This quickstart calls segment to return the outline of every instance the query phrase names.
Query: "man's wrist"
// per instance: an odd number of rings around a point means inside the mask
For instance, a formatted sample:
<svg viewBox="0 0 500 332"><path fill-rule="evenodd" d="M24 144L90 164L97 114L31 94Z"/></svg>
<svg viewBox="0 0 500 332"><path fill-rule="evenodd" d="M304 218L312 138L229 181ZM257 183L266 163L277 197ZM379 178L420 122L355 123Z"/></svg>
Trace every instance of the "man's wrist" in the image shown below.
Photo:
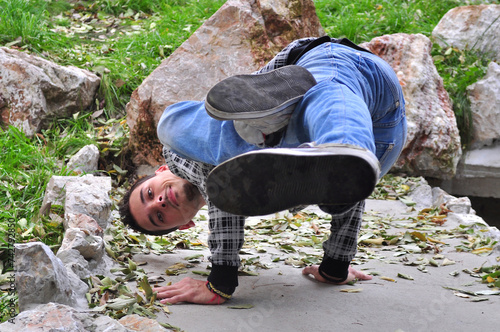
<svg viewBox="0 0 500 332"><path fill-rule="evenodd" d="M206 284L207 289L211 292L224 299L227 300L231 299L232 295L233 294L228 294L223 292L219 290L209 281L207 281Z"/></svg>
<svg viewBox="0 0 500 332"><path fill-rule="evenodd" d="M211 273L208 277L208 281L211 283L212 287L225 294L230 295L233 293L238 285L238 266L214 265L212 265Z"/></svg>
<svg viewBox="0 0 500 332"><path fill-rule="evenodd" d="M350 262L342 261L327 257L325 257L319 267L319 272L322 277L331 282L340 283L346 280L348 276L348 271Z"/></svg>

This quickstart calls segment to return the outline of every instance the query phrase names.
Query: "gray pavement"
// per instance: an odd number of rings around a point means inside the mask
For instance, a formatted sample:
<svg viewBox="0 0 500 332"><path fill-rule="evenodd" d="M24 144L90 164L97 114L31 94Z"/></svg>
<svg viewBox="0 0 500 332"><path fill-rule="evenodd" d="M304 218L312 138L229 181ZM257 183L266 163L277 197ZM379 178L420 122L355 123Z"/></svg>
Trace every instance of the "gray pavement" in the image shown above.
<svg viewBox="0 0 500 332"><path fill-rule="evenodd" d="M443 236L436 245L440 252L417 253L407 250L395 245L369 247L361 250L354 262L358 264L355 268L376 274L371 281L360 281L353 285L335 286L319 283L301 274L302 269L287 265L282 261L271 263L271 269L258 269L259 276L240 276L239 285L232 300L220 306L178 304L169 306L171 314L158 316L158 320L178 327L185 331L428 331L497 331L500 327L500 295L469 295L473 292L494 290L467 272L480 267L500 264L500 251L497 246L489 256L480 256L470 253L456 251L455 246L461 243L459 238ZM162 275L168 281L175 282L187 276L205 281L205 276L193 274L192 270L204 270L208 264L209 251L176 250L174 254L156 255L135 255L134 261L148 263L141 267L151 275ZM399 201L368 200L366 211L368 216L378 216L396 226L389 229L387 233L402 234L407 230L413 231L409 217L416 216L418 211L412 211L404 204ZM196 253L204 253L204 261L180 276L165 276L165 268L179 262L185 262L184 258ZM261 261L270 262L281 251L269 249L264 253L249 249L250 255L242 258L259 256ZM441 266L426 265L423 273L418 267L409 263L432 259ZM458 225L444 223L436 228L446 231ZM228 306L253 305L251 309L232 309ZM251 218L248 223L257 223L261 218ZM319 210L310 207L306 210L320 214ZM207 231L200 232L200 238L206 238ZM402 278L398 274L411 276L413 280ZM206 221L201 221L201 226L206 229ZM408 230L401 225L407 222ZM455 264L446 265L445 260ZM444 288L460 289L464 292Z"/></svg>

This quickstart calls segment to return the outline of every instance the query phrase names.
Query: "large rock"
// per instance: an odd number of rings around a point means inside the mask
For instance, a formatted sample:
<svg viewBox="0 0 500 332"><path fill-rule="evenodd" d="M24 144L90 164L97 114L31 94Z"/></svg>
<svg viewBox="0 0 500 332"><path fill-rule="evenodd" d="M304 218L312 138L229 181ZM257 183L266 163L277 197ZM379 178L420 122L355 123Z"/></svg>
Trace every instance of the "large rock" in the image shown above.
<svg viewBox="0 0 500 332"><path fill-rule="evenodd" d="M101 237L103 237L103 229L99 225L95 219L85 214L80 213L75 215L71 214L67 214L64 220L64 226L65 230L73 228L77 228L89 234Z"/></svg>
<svg viewBox="0 0 500 332"><path fill-rule="evenodd" d="M84 279L92 275L89 265L89 261L86 260L77 249L70 249L64 250L58 250L56 257L60 259L62 263L66 268L68 270L70 270L81 279Z"/></svg>
<svg viewBox="0 0 500 332"><path fill-rule="evenodd" d="M44 207L51 204L64 205L65 211L65 217L63 221L66 232L57 256L62 262L70 274L75 274L80 278L86 278L92 274L109 275L109 269L113 263L105 253L105 248L103 238L103 230L106 226L110 217L111 201L108 194L111 189L111 181L109 177L97 177L90 175L85 175L80 177L72 176L67 177L61 176L52 177L47 187L43 203Z"/></svg>
<svg viewBox="0 0 500 332"><path fill-rule="evenodd" d="M103 238L103 230L92 217L82 214L73 215L67 214L64 223L66 231L61 246L58 251L56 256L60 259L67 269L70 270L83 280L91 275L110 275L109 269L114 263L105 253L105 244Z"/></svg>
<svg viewBox="0 0 500 332"><path fill-rule="evenodd" d="M66 185L65 212L65 219L67 219L74 215L81 213L90 216L95 219L101 228L106 229L110 215L112 203L109 197L108 192L95 185L92 183L87 183L84 181L68 181Z"/></svg>
<svg viewBox="0 0 500 332"><path fill-rule="evenodd" d="M87 260L94 259L99 259L103 257L104 251L104 242L102 237L90 234L88 234L84 231L77 228L71 228L65 231L65 235L60 248L59 251L62 251L72 249L79 251L82 256Z"/></svg>
<svg viewBox="0 0 500 332"><path fill-rule="evenodd" d="M89 144L80 149L75 155L71 157L67 165L68 169L73 171L79 174L84 173L91 173L96 172L98 168L99 152L98 148L93 144Z"/></svg>
<svg viewBox="0 0 500 332"><path fill-rule="evenodd" d="M0 332L17 332L21 331L26 332L86 332L90 331L95 332L131 332L132 330L125 327L115 320L107 316L100 316L95 319L93 313L80 312L66 305L55 303L49 303L37 307L32 310L22 312L14 318L13 323L7 322L0 324Z"/></svg>
<svg viewBox="0 0 500 332"><path fill-rule="evenodd" d="M83 176L52 176L47 185L43 201L41 206L46 206L47 204L64 206L66 197L66 185L70 182L80 182L84 184L91 185L95 188L96 191L103 191L107 193L112 189L110 177L99 177L88 174Z"/></svg>
<svg viewBox="0 0 500 332"><path fill-rule="evenodd" d="M471 107L473 123L473 138L471 147L474 148L490 145L495 141L500 140L500 65L492 61L488 66L488 71L485 77L467 88L469 99L471 103ZM500 49L500 39L496 47Z"/></svg>
<svg viewBox="0 0 500 332"><path fill-rule="evenodd" d="M375 38L369 42L360 45L369 49L389 63L397 74L401 84L406 102L406 108L408 124L408 135L407 142L402 153L393 170L405 172L410 175L432 177L440 179L453 177L461 154L460 138L454 113L451 106L449 97L443 86L443 82L436 69L430 54L432 43L426 36L419 34L394 34Z"/></svg>
<svg viewBox="0 0 500 332"><path fill-rule="evenodd" d="M8 48L0 48L0 122L4 124L10 124L22 130L29 136L43 128L52 118L66 116L80 111L89 107L94 100L94 96L100 83L100 78L91 72L71 66L67 67L60 66L36 56L31 55Z"/></svg>
<svg viewBox="0 0 500 332"><path fill-rule="evenodd" d="M432 34L436 42L445 47L451 45L460 49L475 49L485 53L489 53L495 60L500 60L500 21L498 18L500 15L500 5L493 5L478 5L458 7L451 10L443 17L433 31Z"/></svg>
<svg viewBox="0 0 500 332"><path fill-rule="evenodd" d="M30 242L32 243L18 244L15 245L15 255L16 287L18 294L20 311L29 310L40 304L52 302L64 304L78 308L87 308L87 303L84 295L89 287L83 282L73 273L67 270L60 260L54 255L48 246L40 242Z"/></svg>
<svg viewBox="0 0 500 332"><path fill-rule="evenodd" d="M111 177L97 177L88 174L80 177L74 176L53 176L50 180L47 186L42 206L45 207L49 204L56 205L64 205L65 211L66 227L67 229L68 220L79 214L87 215L93 218L102 229L106 229L110 215L112 203L109 197L109 192L111 189Z"/></svg>
<svg viewBox="0 0 500 332"><path fill-rule="evenodd" d="M313 36L320 36L324 34L315 10L313 0L229 0L150 75L132 95L127 107L127 122L130 128L130 146L135 153L134 162L138 164L146 163L152 165L157 165L163 163L160 143L156 134L156 126L165 107L176 102L187 100L202 100L210 87L228 76L255 71L269 60L280 50L294 39Z"/></svg>

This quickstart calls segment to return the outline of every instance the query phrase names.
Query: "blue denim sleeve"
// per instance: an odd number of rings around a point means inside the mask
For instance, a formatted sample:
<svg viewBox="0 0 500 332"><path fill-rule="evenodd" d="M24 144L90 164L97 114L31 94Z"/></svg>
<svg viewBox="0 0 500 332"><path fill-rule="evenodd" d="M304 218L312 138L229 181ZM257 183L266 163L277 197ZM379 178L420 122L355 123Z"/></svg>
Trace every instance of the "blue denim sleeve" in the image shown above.
<svg viewBox="0 0 500 332"><path fill-rule="evenodd" d="M184 101L168 106L164 111L159 121L157 128L157 134L160 141L167 148L183 158L207 164L217 165L231 158L246 152L259 148L243 140L236 132L232 121L223 121L217 120L209 116L205 110L204 101Z"/></svg>

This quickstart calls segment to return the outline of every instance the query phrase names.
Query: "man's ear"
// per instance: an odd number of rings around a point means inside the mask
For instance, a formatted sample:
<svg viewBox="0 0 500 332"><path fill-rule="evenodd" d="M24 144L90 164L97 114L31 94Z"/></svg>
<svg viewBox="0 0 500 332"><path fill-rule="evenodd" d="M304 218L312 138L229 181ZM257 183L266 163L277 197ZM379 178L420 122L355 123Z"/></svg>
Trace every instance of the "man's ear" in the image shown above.
<svg viewBox="0 0 500 332"><path fill-rule="evenodd" d="M157 175L162 172L165 171L169 170L168 166L167 165L163 165L159 167L155 172L156 176Z"/></svg>
<svg viewBox="0 0 500 332"><path fill-rule="evenodd" d="M195 224L192 220L187 223L187 224L179 226L178 229L179 230L183 230L188 229L196 225Z"/></svg>

